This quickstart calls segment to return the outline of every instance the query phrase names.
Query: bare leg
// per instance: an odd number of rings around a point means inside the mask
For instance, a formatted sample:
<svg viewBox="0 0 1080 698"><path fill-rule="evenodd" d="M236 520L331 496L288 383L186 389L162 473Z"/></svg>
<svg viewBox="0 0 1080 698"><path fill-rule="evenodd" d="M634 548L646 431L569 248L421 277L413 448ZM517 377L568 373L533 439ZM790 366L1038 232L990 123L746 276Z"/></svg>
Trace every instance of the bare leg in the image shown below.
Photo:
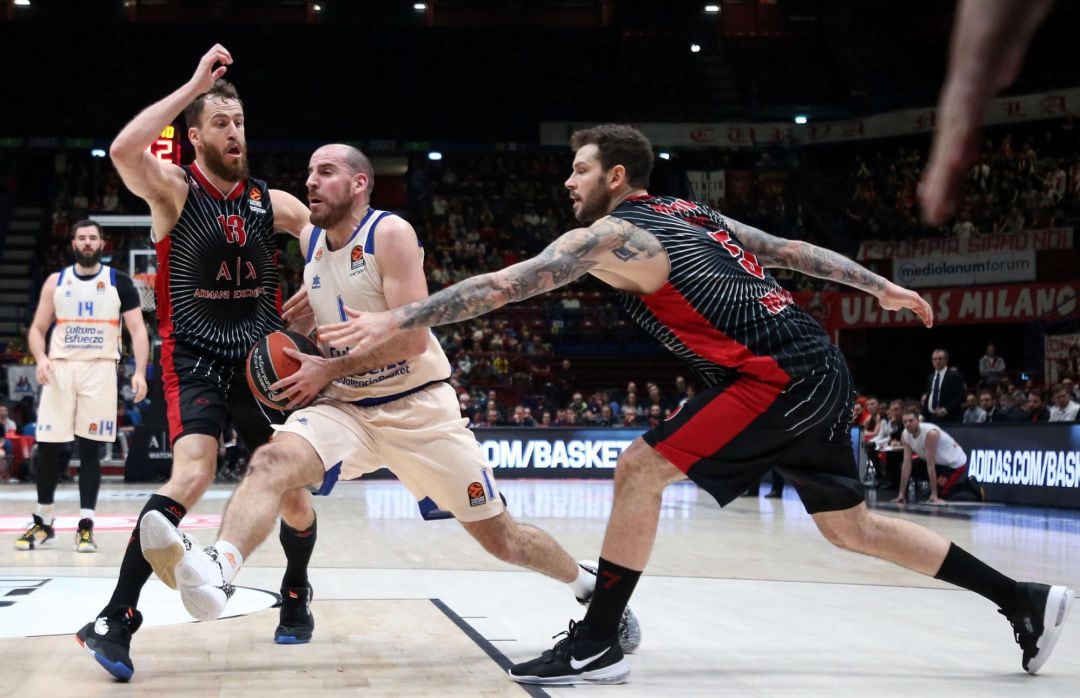
<svg viewBox="0 0 1080 698"><path fill-rule="evenodd" d="M615 476L614 500L603 543L601 556L608 561L633 570L644 570L654 546L660 511L663 490L669 484L687 478L684 474L653 448L638 437L620 457Z"/></svg>
<svg viewBox="0 0 1080 698"><path fill-rule="evenodd" d="M846 510L813 514L813 519L825 537L838 547L889 561L920 573L932 576L938 573L949 549L949 541L937 533L920 525L900 519L882 516L869 511L864 503Z"/></svg>
<svg viewBox="0 0 1080 698"><path fill-rule="evenodd" d="M273 441L257 449L253 455L246 475L230 499L224 515L219 538L232 544L246 557L269 535L283 504L283 494L322 481L324 470L316 452L304 438L287 432L276 434ZM297 499L307 497L302 493L290 495L289 501L294 505L291 513L296 516L304 507L295 508ZM301 529L313 521L312 513L310 518L298 522Z"/></svg>
<svg viewBox="0 0 1080 698"><path fill-rule="evenodd" d="M528 568L567 583L574 581L578 574L578 565L570 555L546 532L536 527L518 522L512 518L508 512L504 511L493 518L476 522L461 522L463 527L489 552L503 561Z"/></svg>
<svg viewBox="0 0 1080 698"><path fill-rule="evenodd" d="M190 509L199 501L213 480L216 465L218 444L216 438L201 434L190 434L177 439L173 446L173 466L169 481L159 488L157 493L180 503L186 508Z"/></svg>

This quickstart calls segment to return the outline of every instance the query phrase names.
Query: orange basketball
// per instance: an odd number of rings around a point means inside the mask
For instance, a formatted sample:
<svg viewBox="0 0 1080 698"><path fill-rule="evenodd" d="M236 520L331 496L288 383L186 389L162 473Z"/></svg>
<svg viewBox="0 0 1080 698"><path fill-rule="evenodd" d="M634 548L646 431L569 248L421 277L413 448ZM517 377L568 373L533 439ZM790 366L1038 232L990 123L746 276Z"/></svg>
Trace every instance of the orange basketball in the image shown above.
<svg viewBox="0 0 1080 698"><path fill-rule="evenodd" d="M283 348L289 347L299 352L314 355L321 355L318 346L306 336L290 331L275 331L262 338L250 349L246 362L246 378L253 395L263 404L274 409L283 409L288 400L276 400L276 393L269 388L276 382L295 373L300 367L300 362L284 353Z"/></svg>

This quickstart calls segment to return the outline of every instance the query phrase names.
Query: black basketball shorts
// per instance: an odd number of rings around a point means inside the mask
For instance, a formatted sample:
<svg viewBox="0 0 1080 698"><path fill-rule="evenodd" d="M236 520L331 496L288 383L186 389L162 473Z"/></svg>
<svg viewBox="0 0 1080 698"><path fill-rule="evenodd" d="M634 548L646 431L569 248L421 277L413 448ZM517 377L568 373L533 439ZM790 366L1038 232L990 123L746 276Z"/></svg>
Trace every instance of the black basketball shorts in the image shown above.
<svg viewBox="0 0 1080 698"><path fill-rule="evenodd" d="M263 406L253 397L247 384L243 359L231 361L214 357L169 338L162 341L161 361L170 443L187 434L202 434L217 438L230 418L247 447L252 450L269 441L273 431L270 424L283 424L287 414Z"/></svg>
<svg viewBox="0 0 1080 698"><path fill-rule="evenodd" d="M724 506L751 487L757 487L765 473L775 467L792 483L809 513L844 510L863 502L864 496L850 437L850 424L854 396L851 377L842 356L836 350L818 373L793 380L782 388L743 375L732 382L700 392L666 421L644 434L642 438Z"/></svg>

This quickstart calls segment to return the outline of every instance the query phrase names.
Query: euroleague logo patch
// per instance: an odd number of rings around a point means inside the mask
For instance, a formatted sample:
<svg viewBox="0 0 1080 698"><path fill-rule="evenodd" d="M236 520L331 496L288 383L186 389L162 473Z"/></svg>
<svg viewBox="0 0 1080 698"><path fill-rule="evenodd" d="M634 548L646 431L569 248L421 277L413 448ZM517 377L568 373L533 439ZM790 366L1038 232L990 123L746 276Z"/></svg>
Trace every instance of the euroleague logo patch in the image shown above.
<svg viewBox="0 0 1080 698"><path fill-rule="evenodd" d="M469 484L467 490L470 506L474 507L484 505L487 501L486 494L482 485L480 482L474 482Z"/></svg>
<svg viewBox="0 0 1080 698"><path fill-rule="evenodd" d="M264 195L259 187L253 187L249 192L249 207L255 212L260 213L264 213L265 211L262 201Z"/></svg>
<svg viewBox="0 0 1080 698"><path fill-rule="evenodd" d="M353 271L361 269L365 266L363 251L362 247L359 245L355 245L350 252L350 269Z"/></svg>

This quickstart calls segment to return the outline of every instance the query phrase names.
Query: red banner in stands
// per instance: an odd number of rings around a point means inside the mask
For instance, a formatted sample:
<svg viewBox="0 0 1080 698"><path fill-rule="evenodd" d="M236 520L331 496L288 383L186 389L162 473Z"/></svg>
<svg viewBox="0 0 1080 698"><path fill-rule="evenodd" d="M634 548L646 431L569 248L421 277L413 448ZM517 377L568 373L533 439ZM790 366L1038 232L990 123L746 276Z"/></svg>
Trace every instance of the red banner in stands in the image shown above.
<svg viewBox="0 0 1080 698"><path fill-rule="evenodd" d="M933 308L936 324L940 325L1045 321L1057 321L1080 318L1079 281L1071 282L929 289L920 293ZM796 301L830 331L859 328L921 326L920 321L909 311L893 312L883 310L873 296L859 292L799 292L794 294Z"/></svg>
<svg viewBox="0 0 1080 698"><path fill-rule="evenodd" d="M862 261L893 259L938 259L952 255L962 255L1072 249L1074 245L1073 228L1052 228L1036 230L1027 230L1012 234L978 235L964 239L956 238L930 238L914 240L892 241L869 240L861 242L856 259Z"/></svg>

